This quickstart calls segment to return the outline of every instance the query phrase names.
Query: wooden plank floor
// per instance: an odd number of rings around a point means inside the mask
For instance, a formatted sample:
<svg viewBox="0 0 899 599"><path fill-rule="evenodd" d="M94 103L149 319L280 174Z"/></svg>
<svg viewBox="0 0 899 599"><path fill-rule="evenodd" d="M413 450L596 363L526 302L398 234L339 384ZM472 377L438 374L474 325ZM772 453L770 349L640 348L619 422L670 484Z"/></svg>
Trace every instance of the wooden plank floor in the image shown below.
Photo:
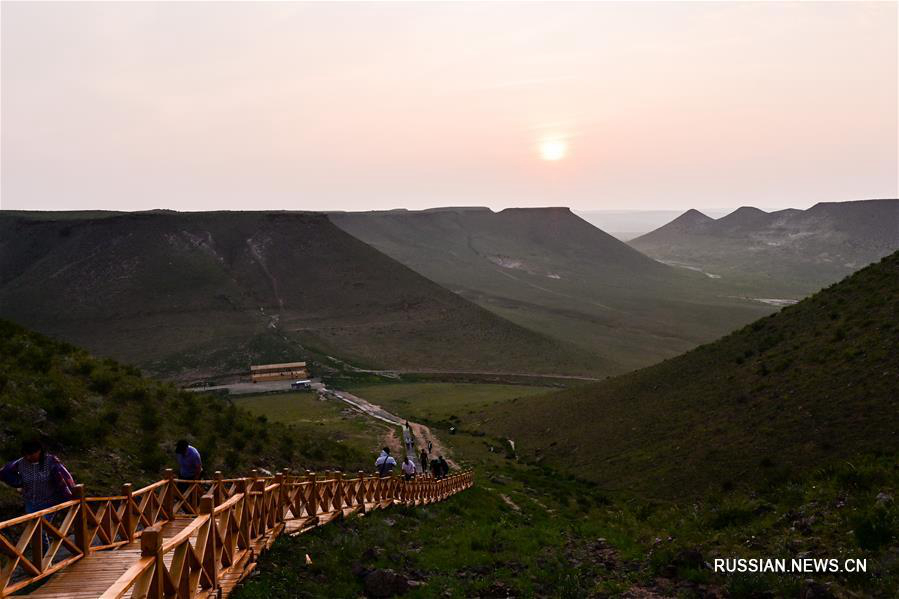
<svg viewBox="0 0 899 599"><path fill-rule="evenodd" d="M141 557L140 542L139 540L114 550L99 551L79 560L56 574L44 585L28 595L45 599L80 599L97 598L120 577ZM164 538L168 539L178 534L192 522L193 518L187 517L177 519L164 525L161 530ZM165 557L167 565L170 563L171 553Z"/></svg>
<svg viewBox="0 0 899 599"><path fill-rule="evenodd" d="M27 595L42 599L96 599L115 582L141 557L140 540L115 549L99 551L79 560L51 577L49 581ZM252 544L252 551L245 554L234 567L224 574L219 581L223 597L227 597L230 593L255 567L253 559L271 546L280 534L297 535L342 517L347 517L363 510L358 505L322 514L315 517L291 519L271 530ZM193 517L181 517L162 526L162 537L167 540L177 535L193 522ZM393 499L365 504L365 512L388 507L393 504ZM173 553L169 552L165 557L166 566L170 564ZM210 591L208 597L216 597L216 591Z"/></svg>

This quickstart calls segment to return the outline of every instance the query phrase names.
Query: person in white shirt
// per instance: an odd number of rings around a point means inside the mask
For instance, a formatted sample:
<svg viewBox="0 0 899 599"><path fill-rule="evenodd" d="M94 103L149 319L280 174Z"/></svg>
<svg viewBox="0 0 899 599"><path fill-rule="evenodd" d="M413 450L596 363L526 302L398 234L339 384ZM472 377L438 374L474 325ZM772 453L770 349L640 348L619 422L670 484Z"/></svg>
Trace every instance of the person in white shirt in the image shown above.
<svg viewBox="0 0 899 599"><path fill-rule="evenodd" d="M390 454L389 448L384 447L376 460L375 465L378 473L380 477L385 477L391 475L396 465L396 461Z"/></svg>
<svg viewBox="0 0 899 599"><path fill-rule="evenodd" d="M412 480L412 479L416 473L416 466L414 461L411 457L407 455L402 465L402 470L406 481Z"/></svg>

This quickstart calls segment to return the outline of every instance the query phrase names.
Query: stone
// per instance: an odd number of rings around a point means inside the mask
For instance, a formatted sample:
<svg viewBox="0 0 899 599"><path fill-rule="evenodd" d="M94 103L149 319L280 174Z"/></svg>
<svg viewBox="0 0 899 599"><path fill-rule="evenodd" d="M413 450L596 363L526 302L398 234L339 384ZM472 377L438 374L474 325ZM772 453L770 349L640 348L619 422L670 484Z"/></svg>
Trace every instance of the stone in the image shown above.
<svg viewBox="0 0 899 599"><path fill-rule="evenodd" d="M808 579L803 582L800 591L800 599L833 599L836 597L827 586L814 580Z"/></svg>
<svg viewBox="0 0 899 599"><path fill-rule="evenodd" d="M365 575L364 582L364 590L367 597L376 598L387 598L392 597L406 593L410 588L409 580L404 576L391 569L375 569Z"/></svg>

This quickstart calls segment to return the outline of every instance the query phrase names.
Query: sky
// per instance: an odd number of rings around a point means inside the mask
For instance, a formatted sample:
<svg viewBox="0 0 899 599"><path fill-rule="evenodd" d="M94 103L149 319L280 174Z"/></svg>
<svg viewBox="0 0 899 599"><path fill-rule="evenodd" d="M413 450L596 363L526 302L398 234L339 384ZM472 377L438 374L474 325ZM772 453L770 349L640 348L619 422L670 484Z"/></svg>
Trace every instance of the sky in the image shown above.
<svg viewBox="0 0 899 599"><path fill-rule="evenodd" d="M494 207L564 205L580 210L661 210L808 207L818 202L899 196L897 189L897 2L541 3L1 3L0 10L0 205L3 209L356 210L474 205Z"/></svg>

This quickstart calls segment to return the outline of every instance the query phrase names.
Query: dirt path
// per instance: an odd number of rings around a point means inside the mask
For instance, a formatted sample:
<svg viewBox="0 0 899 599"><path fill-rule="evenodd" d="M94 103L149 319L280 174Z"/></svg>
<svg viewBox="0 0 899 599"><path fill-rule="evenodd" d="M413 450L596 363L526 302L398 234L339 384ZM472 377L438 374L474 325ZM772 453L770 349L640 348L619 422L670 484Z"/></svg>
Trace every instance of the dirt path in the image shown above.
<svg viewBox="0 0 899 599"><path fill-rule="evenodd" d="M312 387L325 396L341 400L369 416L395 426L403 426L405 420L362 398L348 392L329 389L322 383L314 383ZM458 469L458 464L452 460L448 449L433 433L426 425L409 421L416 443L416 462L422 448L426 446L428 439L432 444L431 457L443 455L450 466ZM404 449L394 429L383 438L386 445L396 452L396 456L401 456Z"/></svg>
<svg viewBox="0 0 899 599"><path fill-rule="evenodd" d="M459 468L449 455L450 453L448 449L432 432L428 427L422 424L409 421L414 434L417 446L416 450L420 454L422 447L426 448L428 439L432 444L432 449L431 453L432 457L443 455L450 466L454 468Z"/></svg>

